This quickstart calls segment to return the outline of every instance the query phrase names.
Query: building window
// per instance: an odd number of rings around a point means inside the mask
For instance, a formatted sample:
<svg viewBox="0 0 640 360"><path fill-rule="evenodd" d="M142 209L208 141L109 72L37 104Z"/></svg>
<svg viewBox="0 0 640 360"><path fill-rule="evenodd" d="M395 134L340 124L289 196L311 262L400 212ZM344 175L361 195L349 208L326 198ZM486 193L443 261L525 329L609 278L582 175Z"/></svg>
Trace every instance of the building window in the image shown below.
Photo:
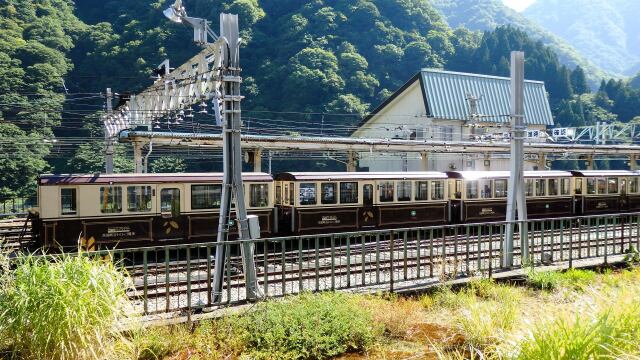
<svg viewBox="0 0 640 360"><path fill-rule="evenodd" d="M269 204L268 184L250 184L250 207L267 207Z"/></svg>
<svg viewBox="0 0 640 360"><path fill-rule="evenodd" d="M127 211L132 212L146 212L151 211L152 205L152 195L151 186L127 186Z"/></svg>
<svg viewBox="0 0 640 360"><path fill-rule="evenodd" d="M379 192L380 198L380 202L392 202L394 199L394 182L392 181L381 181L379 184L380 194Z"/></svg>
<svg viewBox="0 0 640 360"><path fill-rule="evenodd" d="M73 215L77 214L77 205L76 188L63 188L60 190L61 202L61 215Z"/></svg>
<svg viewBox="0 0 640 360"><path fill-rule="evenodd" d="M161 190L161 204L160 208L162 213L170 212L173 217L178 217L180 214L180 190L176 188L166 188Z"/></svg>
<svg viewBox="0 0 640 360"><path fill-rule="evenodd" d="M570 179L568 178L562 178L560 183L561 185L561 195L569 195L570 193Z"/></svg>
<svg viewBox="0 0 640 360"><path fill-rule="evenodd" d="M122 188L118 186L111 186L107 187L100 187L100 207L102 213L118 213L122 212Z"/></svg>
<svg viewBox="0 0 640 360"><path fill-rule="evenodd" d="M337 203L336 196L336 183L321 183L321 203L324 204L335 204Z"/></svg>
<svg viewBox="0 0 640 360"><path fill-rule="evenodd" d="M476 180L471 180L466 182L466 198L469 199L477 199L478 197L478 181Z"/></svg>
<svg viewBox="0 0 640 360"><path fill-rule="evenodd" d="M548 190L547 195L550 196L554 196L558 195L558 179L548 179Z"/></svg>
<svg viewBox="0 0 640 360"><path fill-rule="evenodd" d="M415 199L417 201L428 200L428 182L426 181L417 181L415 184L415 194L416 192Z"/></svg>
<svg viewBox="0 0 640 360"><path fill-rule="evenodd" d="M614 194L618 193L618 179L616 178L609 178L607 179L608 187L608 193L610 194Z"/></svg>
<svg viewBox="0 0 640 360"><path fill-rule="evenodd" d="M507 197L507 189L508 184L506 179L498 179L494 181L495 193L495 197L498 198L503 198Z"/></svg>
<svg viewBox="0 0 640 360"><path fill-rule="evenodd" d="M411 181L399 181L396 183L397 189L397 193L398 201L411 201Z"/></svg>
<svg viewBox="0 0 640 360"><path fill-rule="evenodd" d="M345 204L358 203L358 182L340 182L340 203Z"/></svg>
<svg viewBox="0 0 640 360"><path fill-rule="evenodd" d="M316 205L316 183L300 183L299 188L299 199L300 205Z"/></svg>
<svg viewBox="0 0 640 360"><path fill-rule="evenodd" d="M191 185L191 207L193 210L212 209L220 207L221 201L222 185Z"/></svg>

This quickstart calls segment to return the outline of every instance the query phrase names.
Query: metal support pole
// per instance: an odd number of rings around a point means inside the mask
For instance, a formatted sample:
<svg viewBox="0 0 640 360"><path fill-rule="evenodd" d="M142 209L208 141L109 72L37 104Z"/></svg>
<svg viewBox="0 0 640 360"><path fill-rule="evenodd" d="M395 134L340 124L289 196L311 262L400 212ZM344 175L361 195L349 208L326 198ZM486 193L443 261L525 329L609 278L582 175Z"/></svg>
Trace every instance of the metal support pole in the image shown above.
<svg viewBox="0 0 640 360"><path fill-rule="evenodd" d="M506 217L507 225L503 249L503 267L508 268L513 267L514 238L516 215L519 222L519 228L521 244L521 263L526 264L528 257L528 249L526 227L527 214L524 187L523 164L524 160L523 141L526 134L526 128L524 124L524 52L511 51L511 84L510 95L511 129L510 180L508 186L508 197Z"/></svg>
<svg viewBox="0 0 640 360"><path fill-rule="evenodd" d="M586 163L587 170L593 170L594 168L594 160L593 155L587 155L587 165Z"/></svg>
<svg viewBox="0 0 640 360"><path fill-rule="evenodd" d="M138 142L134 142L133 145L134 155L135 173L142 173L144 172L142 152L142 143Z"/></svg>
<svg viewBox="0 0 640 360"><path fill-rule="evenodd" d="M226 249L223 243L227 240L232 222L230 213L232 201L234 201L240 240L244 240L240 247L243 260L243 268L245 280L246 298L250 300L255 300L264 296L258 284L254 259L254 247L251 241L252 235L249 230L242 178L242 171L241 126L240 87L241 79L240 75L239 52L240 42L237 15L222 13L220 17L220 37L226 39L227 45L223 54L221 94L223 102L223 167L224 175L218 229L213 287L213 297L215 302L221 301Z"/></svg>
<svg viewBox="0 0 640 360"><path fill-rule="evenodd" d="M538 170L542 170L540 171L546 170L546 155L543 153L539 153L538 156L538 162L537 167L538 165Z"/></svg>
<svg viewBox="0 0 640 360"><path fill-rule="evenodd" d="M114 170L113 156L114 154L114 146L113 139L109 135L105 128L105 174L112 174ZM112 104L113 96L111 88L106 88L106 111L108 116L111 116L113 113L113 109Z"/></svg>
<svg viewBox="0 0 640 360"><path fill-rule="evenodd" d="M271 174L272 174L272 157L273 155L271 150L269 150L268 155L268 173Z"/></svg>

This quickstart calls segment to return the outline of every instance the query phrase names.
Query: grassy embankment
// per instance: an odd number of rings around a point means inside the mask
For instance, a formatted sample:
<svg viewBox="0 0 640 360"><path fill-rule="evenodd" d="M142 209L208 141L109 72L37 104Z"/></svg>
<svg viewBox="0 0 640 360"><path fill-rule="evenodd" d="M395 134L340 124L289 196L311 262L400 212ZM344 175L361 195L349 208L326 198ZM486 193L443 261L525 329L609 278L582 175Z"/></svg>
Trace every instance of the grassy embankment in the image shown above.
<svg viewBox="0 0 640 360"><path fill-rule="evenodd" d="M84 259L68 257L56 262L28 259L20 263L17 271L9 273L0 261L0 344L5 351L5 357L63 359L97 358L142 359L226 359L230 358L275 359L288 358L309 359L339 357L346 359L373 358L393 359L412 358L564 359L635 358L640 357L640 296L640 270L636 269L599 273L575 270L559 273L532 272L526 283L515 286L496 283L490 280L476 280L459 290L443 287L430 294L412 298L357 295L338 293L308 294L260 303L240 314L190 325L147 328L133 326L133 330L118 331L117 322L132 321L126 317L127 302L124 296L127 281L109 265Z"/></svg>

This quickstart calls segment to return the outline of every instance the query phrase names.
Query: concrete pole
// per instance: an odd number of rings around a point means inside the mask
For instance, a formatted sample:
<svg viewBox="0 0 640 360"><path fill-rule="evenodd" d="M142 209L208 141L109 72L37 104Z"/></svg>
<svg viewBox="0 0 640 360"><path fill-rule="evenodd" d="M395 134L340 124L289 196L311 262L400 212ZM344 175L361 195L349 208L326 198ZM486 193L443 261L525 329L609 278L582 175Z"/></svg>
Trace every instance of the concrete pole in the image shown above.
<svg viewBox="0 0 640 360"><path fill-rule="evenodd" d="M135 142L133 143L134 157L135 173L143 173L144 171L142 152L142 143L140 142Z"/></svg>
<svg viewBox="0 0 640 360"><path fill-rule="evenodd" d="M638 166L638 160L640 157L640 156L636 155L631 155L629 159L630 163L630 170L635 171L637 171L639 167Z"/></svg>
<svg viewBox="0 0 640 360"><path fill-rule="evenodd" d="M594 168L594 160L593 155L587 155L587 165L586 163L587 170L593 170Z"/></svg>
<svg viewBox="0 0 640 360"><path fill-rule="evenodd" d="M420 155L421 155L420 166L420 170L423 171L429 171L428 166L428 153L426 152L421 152Z"/></svg>
<svg viewBox="0 0 640 360"><path fill-rule="evenodd" d="M253 153L253 172L262 172L262 149L256 149Z"/></svg>
<svg viewBox="0 0 640 360"><path fill-rule="evenodd" d="M539 153L538 156L538 160L537 165L539 170L546 170L546 155L543 153Z"/></svg>
<svg viewBox="0 0 640 360"><path fill-rule="evenodd" d="M355 172L356 170L356 154L352 151L348 151L347 168L347 172Z"/></svg>
<svg viewBox="0 0 640 360"><path fill-rule="evenodd" d="M524 159L523 143L526 135L526 128L524 124L524 52L511 51L511 87L510 91L511 133L510 178L508 186L508 197L506 217L507 224L503 247L503 266L508 268L513 266L514 239L516 215L519 222L519 229L521 245L521 261L524 266L528 260L528 239L526 226L527 214L524 187L523 165Z"/></svg>
<svg viewBox="0 0 640 360"><path fill-rule="evenodd" d="M113 160L115 149L114 151L114 146L113 139L110 137L105 128L105 174L112 174L114 171L114 164ZM106 88L106 107L107 117L113 115L113 109L112 104L113 96L111 88Z"/></svg>

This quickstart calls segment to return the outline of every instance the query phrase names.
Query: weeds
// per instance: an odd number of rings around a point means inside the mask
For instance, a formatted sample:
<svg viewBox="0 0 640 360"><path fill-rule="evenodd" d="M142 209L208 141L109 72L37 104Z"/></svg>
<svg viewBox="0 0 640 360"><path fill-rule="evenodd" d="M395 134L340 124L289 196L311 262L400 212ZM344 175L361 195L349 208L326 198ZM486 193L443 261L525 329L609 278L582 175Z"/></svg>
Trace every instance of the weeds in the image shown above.
<svg viewBox="0 0 640 360"><path fill-rule="evenodd" d="M551 271L538 271L531 269L527 274L527 283L530 287L538 290L549 291L557 289L560 285L562 281L562 276L559 272Z"/></svg>
<svg viewBox="0 0 640 360"><path fill-rule="evenodd" d="M126 296L125 278L113 265L94 261L85 256L64 256L56 257L37 257L28 256L21 260L13 274L11 287L6 287L0 291L0 331L10 339L13 352L23 358L71 359L97 358L107 346L111 338L117 335L115 325L123 316L124 307L128 300Z"/></svg>

